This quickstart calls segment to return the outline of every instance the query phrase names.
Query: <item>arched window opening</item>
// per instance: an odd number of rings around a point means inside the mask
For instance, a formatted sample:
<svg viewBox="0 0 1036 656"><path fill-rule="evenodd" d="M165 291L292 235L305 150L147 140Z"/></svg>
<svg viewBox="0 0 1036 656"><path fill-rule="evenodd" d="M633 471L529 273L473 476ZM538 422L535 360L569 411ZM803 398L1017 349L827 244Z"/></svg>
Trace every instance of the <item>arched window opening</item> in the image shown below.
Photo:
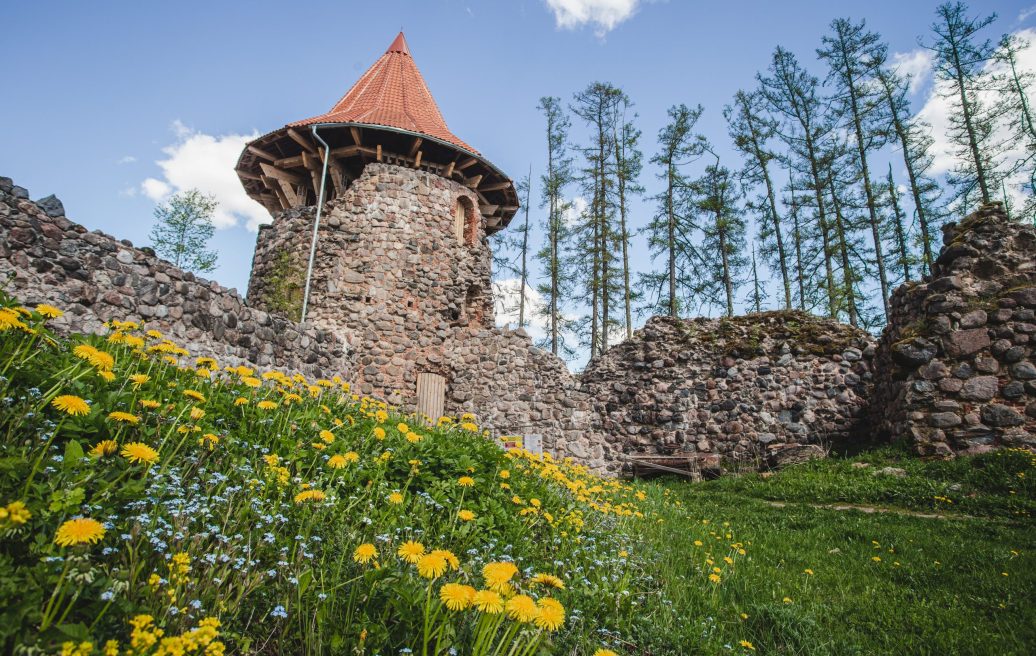
<svg viewBox="0 0 1036 656"><path fill-rule="evenodd" d="M454 234L458 241L467 246L472 246L476 244L478 239L479 215L472 201L467 196L460 196L457 201L454 212L454 219L453 224Z"/></svg>

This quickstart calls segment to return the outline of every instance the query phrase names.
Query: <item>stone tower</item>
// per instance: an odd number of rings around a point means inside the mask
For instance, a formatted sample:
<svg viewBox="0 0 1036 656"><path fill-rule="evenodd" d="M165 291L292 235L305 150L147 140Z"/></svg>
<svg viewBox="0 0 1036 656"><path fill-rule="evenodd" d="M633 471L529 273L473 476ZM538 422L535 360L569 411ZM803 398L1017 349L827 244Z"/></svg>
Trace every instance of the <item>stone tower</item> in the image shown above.
<svg viewBox="0 0 1036 656"><path fill-rule="evenodd" d="M236 167L247 193L270 209L275 221L259 231L248 291L250 305L298 318L322 179L325 198L318 232L306 320L339 335L351 349L356 370L347 373L365 391L405 406L428 389L427 415L441 414L445 389L451 378L445 346L459 329L490 329L494 323L488 235L506 225L519 206L512 181L448 128L400 33L390 46L328 113L288 125L248 143ZM330 154L324 175L324 143Z"/></svg>

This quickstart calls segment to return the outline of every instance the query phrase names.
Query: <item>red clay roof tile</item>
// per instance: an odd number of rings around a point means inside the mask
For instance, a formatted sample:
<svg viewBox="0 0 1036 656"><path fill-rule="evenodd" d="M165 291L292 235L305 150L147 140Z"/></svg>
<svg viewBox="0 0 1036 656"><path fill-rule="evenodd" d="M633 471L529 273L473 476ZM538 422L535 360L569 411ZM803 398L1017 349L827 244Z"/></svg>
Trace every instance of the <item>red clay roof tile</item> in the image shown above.
<svg viewBox="0 0 1036 656"><path fill-rule="evenodd" d="M404 35L400 32L388 49L360 78L346 94L325 114L290 124L295 127L317 123L363 123L397 128L434 137L478 155L477 151L450 132L426 84L410 54Z"/></svg>

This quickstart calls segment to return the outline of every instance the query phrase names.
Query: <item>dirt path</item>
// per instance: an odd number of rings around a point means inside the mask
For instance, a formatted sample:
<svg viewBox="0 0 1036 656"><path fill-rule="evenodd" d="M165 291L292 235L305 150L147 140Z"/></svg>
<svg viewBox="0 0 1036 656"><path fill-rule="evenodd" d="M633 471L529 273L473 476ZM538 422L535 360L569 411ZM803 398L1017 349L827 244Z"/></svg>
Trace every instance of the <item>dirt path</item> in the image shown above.
<svg viewBox="0 0 1036 656"><path fill-rule="evenodd" d="M800 502L787 502L763 500L767 504L776 508L783 508L788 506L800 505L818 509L840 511L857 511L869 514L879 514L884 513L896 515L929 519L954 520L972 520L977 518L969 515L955 514L929 513L896 508L890 508L864 505L844 504L819 504Z"/></svg>

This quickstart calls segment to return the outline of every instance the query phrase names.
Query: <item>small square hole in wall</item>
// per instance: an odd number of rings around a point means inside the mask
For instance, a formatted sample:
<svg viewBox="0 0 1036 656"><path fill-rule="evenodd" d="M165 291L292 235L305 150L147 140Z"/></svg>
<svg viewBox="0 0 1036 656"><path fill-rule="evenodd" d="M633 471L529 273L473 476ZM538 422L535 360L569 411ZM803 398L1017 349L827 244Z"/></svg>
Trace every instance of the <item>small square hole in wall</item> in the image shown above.
<svg viewBox="0 0 1036 656"><path fill-rule="evenodd" d="M368 295L365 299L365 302L368 303L368 304L372 302L372 298L369 296Z"/></svg>
<svg viewBox="0 0 1036 656"><path fill-rule="evenodd" d="M414 308L415 306L415 304L413 300L408 300L407 303L407 308Z"/></svg>

